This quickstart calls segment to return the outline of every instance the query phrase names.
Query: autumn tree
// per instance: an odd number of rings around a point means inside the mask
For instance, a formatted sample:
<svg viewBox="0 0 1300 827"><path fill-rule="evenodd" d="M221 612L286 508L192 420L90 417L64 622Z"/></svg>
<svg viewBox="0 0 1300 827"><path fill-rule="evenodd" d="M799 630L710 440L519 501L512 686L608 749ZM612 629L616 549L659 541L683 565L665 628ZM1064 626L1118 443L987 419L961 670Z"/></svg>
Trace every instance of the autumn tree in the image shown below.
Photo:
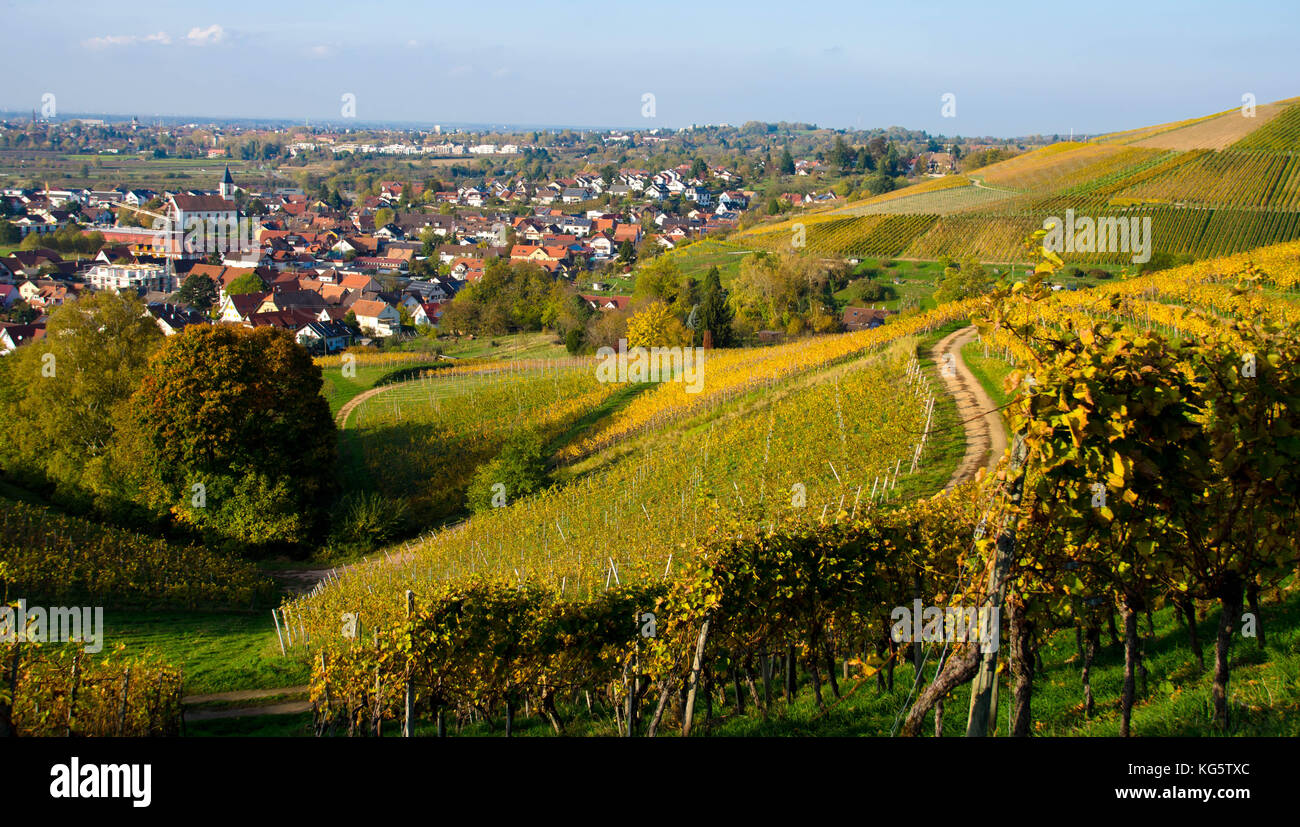
<svg viewBox="0 0 1300 827"><path fill-rule="evenodd" d="M653 301L642 308L629 318L627 325L627 339L629 348L640 347L646 348L684 345L689 339L690 334L662 301Z"/></svg>
<svg viewBox="0 0 1300 827"><path fill-rule="evenodd" d="M249 329L227 326L193 326L172 337L154 354L130 403L130 436L122 447L134 459L132 467L145 503L215 542L239 546L301 546L319 534L335 492L335 427L322 391L321 371L288 332L268 327Z"/></svg>

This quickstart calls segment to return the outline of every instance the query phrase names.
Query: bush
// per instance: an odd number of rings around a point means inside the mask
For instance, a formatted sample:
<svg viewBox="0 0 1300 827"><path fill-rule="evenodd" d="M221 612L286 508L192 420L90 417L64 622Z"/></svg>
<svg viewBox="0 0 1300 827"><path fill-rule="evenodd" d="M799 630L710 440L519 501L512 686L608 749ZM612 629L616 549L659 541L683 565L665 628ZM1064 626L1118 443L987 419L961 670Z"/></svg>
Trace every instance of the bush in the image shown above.
<svg viewBox="0 0 1300 827"><path fill-rule="evenodd" d="M582 348L584 339L582 329L574 327L570 329L565 336L565 346L568 353L573 354L577 354Z"/></svg>
<svg viewBox="0 0 1300 827"><path fill-rule="evenodd" d="M467 505L475 513L483 512L509 503L545 488L550 483L545 447L539 434L528 430L516 432L508 438L498 456L477 470L467 492Z"/></svg>
<svg viewBox="0 0 1300 827"><path fill-rule="evenodd" d="M872 303L891 300L897 297L897 292L892 286L874 281L868 281L860 285L858 292L858 296L861 301Z"/></svg>
<svg viewBox="0 0 1300 827"><path fill-rule="evenodd" d="M402 499L388 499L378 492L364 491L351 493L343 497L336 512L337 516L333 534L334 543L363 547L368 549L382 545L400 535L407 526L409 510L407 502Z"/></svg>

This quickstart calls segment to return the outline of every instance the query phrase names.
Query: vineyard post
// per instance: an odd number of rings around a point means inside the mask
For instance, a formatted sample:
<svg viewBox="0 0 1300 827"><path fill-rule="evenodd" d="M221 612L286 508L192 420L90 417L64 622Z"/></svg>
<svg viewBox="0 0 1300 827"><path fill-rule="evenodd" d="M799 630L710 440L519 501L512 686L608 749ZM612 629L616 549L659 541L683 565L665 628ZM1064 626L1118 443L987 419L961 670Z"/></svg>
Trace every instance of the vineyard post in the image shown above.
<svg viewBox="0 0 1300 827"><path fill-rule="evenodd" d="M282 656L286 656L285 642L281 631L279 619L276 609L272 609L272 614L276 629Z"/></svg>
<svg viewBox="0 0 1300 827"><path fill-rule="evenodd" d="M12 647L13 651L13 657L8 678L9 690L7 704L0 704L0 737L17 737L17 729L13 721L13 713L17 706L17 690L21 652L21 640L15 639Z"/></svg>
<svg viewBox="0 0 1300 827"><path fill-rule="evenodd" d="M705 647L712 618L706 613L696 647L692 667L688 682L688 691L682 729L682 737L689 736L693 721L695 704L699 685L699 681Z"/></svg>
<svg viewBox="0 0 1300 827"><path fill-rule="evenodd" d="M69 695L69 705L67 717L66 732L67 737L71 737L74 723L74 716L78 684L80 676L80 662L81 654L79 650L73 658Z"/></svg>
<svg viewBox="0 0 1300 827"><path fill-rule="evenodd" d="M1027 450L1023 433L1017 433L1012 448L1010 471L1014 476L1009 493L1010 514L1004 527L997 538L995 558L989 572L988 593L984 604L990 608L1001 609L1005 588L1005 580L1013 558L1019 505L1022 497L1025 473L1024 466ZM996 682L997 650L982 653L972 688L967 733L968 738L986 736L991 722L996 728Z"/></svg>
<svg viewBox="0 0 1300 827"><path fill-rule="evenodd" d="M414 729L415 703L415 695L414 684L410 672L410 667L408 663L405 685L405 698L402 737L412 737ZM412 622L414 611L414 591L407 589L406 594L406 614L408 625Z"/></svg>
<svg viewBox="0 0 1300 827"><path fill-rule="evenodd" d="M131 668L128 666L124 672L122 682L122 693L117 730L116 735L120 738L124 733L128 704L128 698Z"/></svg>

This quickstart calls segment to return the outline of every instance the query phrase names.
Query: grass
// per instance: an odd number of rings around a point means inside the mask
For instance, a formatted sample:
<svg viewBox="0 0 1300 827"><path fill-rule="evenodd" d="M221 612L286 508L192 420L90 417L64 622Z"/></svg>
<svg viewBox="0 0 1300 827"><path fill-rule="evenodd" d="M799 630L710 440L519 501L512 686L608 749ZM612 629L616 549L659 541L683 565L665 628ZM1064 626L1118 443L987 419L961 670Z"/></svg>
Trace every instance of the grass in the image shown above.
<svg viewBox="0 0 1300 827"><path fill-rule="evenodd" d="M490 337L479 337L474 339L440 340L445 355L462 359L480 358L501 360L520 359L551 359L564 358L570 355L562 342L558 341L554 333L542 332L529 332Z"/></svg>
<svg viewBox="0 0 1300 827"><path fill-rule="evenodd" d="M1013 369L1011 365L994 353L985 354L985 345L977 341L972 341L963 347L961 353L962 358L985 390L998 407L1006 405L1012 398L1005 389L1004 382Z"/></svg>
<svg viewBox="0 0 1300 827"><path fill-rule="evenodd" d="M342 406L363 392L376 386L388 376L421 366L414 364L397 367L381 365L356 367L354 377L344 376L341 370L337 369L324 370L322 392L329 402L331 413L336 415ZM437 360L431 358L430 363L422 367L432 367Z"/></svg>
<svg viewBox="0 0 1300 827"><path fill-rule="evenodd" d="M710 267L718 266L721 283L725 286L729 285L738 275L741 262L747 253L752 252L751 248L715 240L701 240L679 249L666 252L664 256L675 263L683 274L692 276L702 283Z"/></svg>
<svg viewBox="0 0 1300 827"><path fill-rule="evenodd" d="M183 669L185 694L206 694L249 689L270 689L305 684L308 679L308 667L296 659L281 656L274 623L268 611L251 614L170 611L162 612L138 612L109 609L105 611L105 651L119 644L126 644L128 654L147 652L160 655L168 662Z"/></svg>

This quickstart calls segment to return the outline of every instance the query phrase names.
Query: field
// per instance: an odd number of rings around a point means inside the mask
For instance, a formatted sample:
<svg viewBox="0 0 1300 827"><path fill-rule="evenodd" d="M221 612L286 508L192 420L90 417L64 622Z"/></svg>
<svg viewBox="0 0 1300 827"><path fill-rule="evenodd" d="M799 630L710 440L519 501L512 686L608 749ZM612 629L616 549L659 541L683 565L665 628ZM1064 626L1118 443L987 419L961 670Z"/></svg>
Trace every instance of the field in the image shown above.
<svg viewBox="0 0 1300 827"><path fill-rule="evenodd" d="M81 155L31 150L0 150L0 181L7 186L27 186L30 182L50 180L52 186L109 189L115 187L160 189L195 188L209 189L214 188L228 163L232 174L245 186L254 186L255 182L269 186L296 186L291 178L259 168L256 164L235 159L184 159L104 154Z"/></svg>

